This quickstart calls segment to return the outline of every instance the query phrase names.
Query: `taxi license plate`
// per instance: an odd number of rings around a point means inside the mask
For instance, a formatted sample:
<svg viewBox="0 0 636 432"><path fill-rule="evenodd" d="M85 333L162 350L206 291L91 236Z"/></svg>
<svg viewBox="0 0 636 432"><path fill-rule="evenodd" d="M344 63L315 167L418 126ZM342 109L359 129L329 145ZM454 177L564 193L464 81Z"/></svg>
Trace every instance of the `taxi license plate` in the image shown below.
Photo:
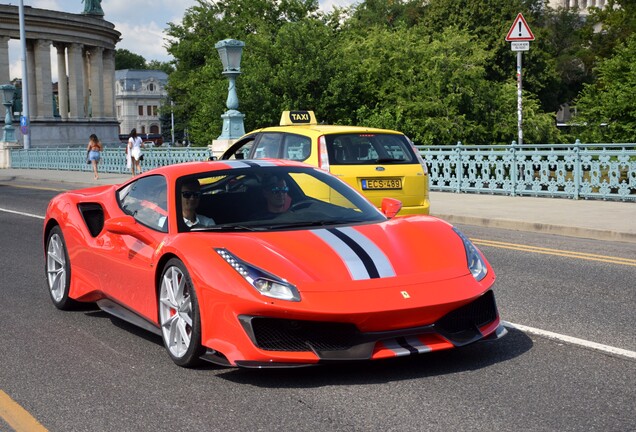
<svg viewBox="0 0 636 432"><path fill-rule="evenodd" d="M370 190L393 189L402 189L402 180L398 178L393 178L391 179L362 179L361 184L363 190Z"/></svg>

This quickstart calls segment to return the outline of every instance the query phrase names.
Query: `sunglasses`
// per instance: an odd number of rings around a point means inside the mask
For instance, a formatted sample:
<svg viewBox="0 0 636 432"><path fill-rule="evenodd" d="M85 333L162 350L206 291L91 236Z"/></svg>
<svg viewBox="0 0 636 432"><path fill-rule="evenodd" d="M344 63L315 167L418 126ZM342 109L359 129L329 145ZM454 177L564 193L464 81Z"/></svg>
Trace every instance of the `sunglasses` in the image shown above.
<svg viewBox="0 0 636 432"><path fill-rule="evenodd" d="M288 187L272 187L271 190L271 192L275 194L278 193L286 193L290 190L289 189Z"/></svg>
<svg viewBox="0 0 636 432"><path fill-rule="evenodd" d="M182 191L181 194L183 198L190 199L195 198L197 199L201 197L201 192L186 191Z"/></svg>

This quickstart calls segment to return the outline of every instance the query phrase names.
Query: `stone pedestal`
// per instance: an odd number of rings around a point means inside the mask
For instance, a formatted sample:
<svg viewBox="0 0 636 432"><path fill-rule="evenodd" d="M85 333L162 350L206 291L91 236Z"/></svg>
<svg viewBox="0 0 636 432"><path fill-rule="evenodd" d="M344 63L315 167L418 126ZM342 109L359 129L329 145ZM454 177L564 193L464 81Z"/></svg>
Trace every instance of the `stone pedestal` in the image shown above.
<svg viewBox="0 0 636 432"><path fill-rule="evenodd" d="M222 140L235 139L240 137L245 134L244 125L244 119L245 115L236 110L233 109L228 111L221 115L223 121L222 134L218 138L218 140Z"/></svg>
<svg viewBox="0 0 636 432"><path fill-rule="evenodd" d="M119 124L115 121L101 121L69 120L65 122L48 121L32 121L29 128L31 148L62 147L87 146L91 134L95 133L103 144L112 144L119 143ZM16 128L16 135L21 147L22 145L23 137L19 128Z"/></svg>
<svg viewBox="0 0 636 432"><path fill-rule="evenodd" d="M10 149L18 149L23 147L19 143L11 142L6 142L0 141L0 169L4 169L11 168L10 163Z"/></svg>

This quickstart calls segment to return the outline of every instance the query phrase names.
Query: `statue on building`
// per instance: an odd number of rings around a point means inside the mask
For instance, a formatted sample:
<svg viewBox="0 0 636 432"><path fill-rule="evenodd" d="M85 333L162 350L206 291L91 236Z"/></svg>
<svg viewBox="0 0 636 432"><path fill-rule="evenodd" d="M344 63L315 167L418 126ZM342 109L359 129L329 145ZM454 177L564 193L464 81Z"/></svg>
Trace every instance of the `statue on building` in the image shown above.
<svg viewBox="0 0 636 432"><path fill-rule="evenodd" d="M86 15L95 15L101 16L105 15L101 7L101 0L82 0L82 3L84 3L84 10L82 13Z"/></svg>

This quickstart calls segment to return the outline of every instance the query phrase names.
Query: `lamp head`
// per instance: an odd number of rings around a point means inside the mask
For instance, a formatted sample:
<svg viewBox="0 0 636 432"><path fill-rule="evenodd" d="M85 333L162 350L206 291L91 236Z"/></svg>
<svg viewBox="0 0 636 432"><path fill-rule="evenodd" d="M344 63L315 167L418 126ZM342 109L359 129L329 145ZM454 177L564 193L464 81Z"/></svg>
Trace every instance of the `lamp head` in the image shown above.
<svg viewBox="0 0 636 432"><path fill-rule="evenodd" d="M241 41L233 39L226 39L216 43L215 46L221 59L223 66L223 73L231 72L240 73L240 67L242 52L245 43Z"/></svg>
<svg viewBox="0 0 636 432"><path fill-rule="evenodd" d="M4 85L0 85L0 90L2 91L3 99L3 103L12 103L14 98L14 95L16 87L10 84L6 84Z"/></svg>

